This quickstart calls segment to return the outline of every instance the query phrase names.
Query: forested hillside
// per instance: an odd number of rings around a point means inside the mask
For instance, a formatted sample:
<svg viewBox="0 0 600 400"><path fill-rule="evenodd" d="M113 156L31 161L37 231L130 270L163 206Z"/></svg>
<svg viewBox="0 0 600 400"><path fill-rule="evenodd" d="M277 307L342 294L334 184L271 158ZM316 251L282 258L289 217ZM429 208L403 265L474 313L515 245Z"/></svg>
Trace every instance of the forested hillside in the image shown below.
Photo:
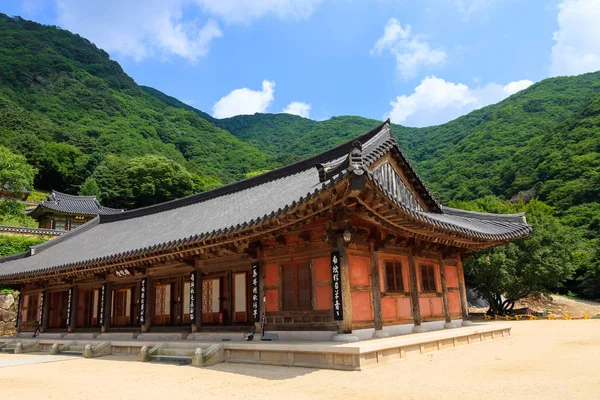
<svg viewBox="0 0 600 400"><path fill-rule="evenodd" d="M336 117L325 121L315 121L288 114L260 114L239 116L219 120L153 88L138 86L108 54L82 37L60 29L0 14L0 145L24 156L28 164L36 169L34 184L39 189L98 195L106 206L133 208L161 202L238 180L324 150L367 131L381 122L376 120L353 116ZM393 133L430 188L442 202L466 208L496 212L528 210L526 203L532 199L540 200L553 208L540 208L571 230L566 233L574 238L573 250L580 267L574 277L587 282L600 280L600 72L578 76L546 79L496 104L481 109L442 125L423 128L410 128L393 124ZM588 293L600 293L600 285Z"/></svg>
<svg viewBox="0 0 600 400"><path fill-rule="evenodd" d="M0 144L26 156L30 164L39 170L34 184L41 189L54 189L75 193L88 177L93 177L100 185L106 205L128 207L146 205L241 179L249 172L269 168L273 165L265 154L189 111L169 106L144 92L107 54L85 39L58 28L0 15ZM134 180L142 174L152 180L156 169L170 175L169 182L147 182L142 200L135 194Z"/></svg>

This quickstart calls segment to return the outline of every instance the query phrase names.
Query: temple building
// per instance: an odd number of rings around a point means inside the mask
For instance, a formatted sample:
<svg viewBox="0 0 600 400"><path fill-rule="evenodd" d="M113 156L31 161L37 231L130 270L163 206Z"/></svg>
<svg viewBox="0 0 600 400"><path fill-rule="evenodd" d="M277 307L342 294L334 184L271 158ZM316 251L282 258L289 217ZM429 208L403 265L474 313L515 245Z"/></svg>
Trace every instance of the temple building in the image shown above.
<svg viewBox="0 0 600 400"><path fill-rule="evenodd" d="M39 228L61 231L69 231L91 220L99 215L108 215L121 213L124 210L105 207L101 205L95 196L77 196L61 193L56 191L52 191L47 200L41 202L33 209L26 213L35 219L39 222Z"/></svg>
<svg viewBox="0 0 600 400"><path fill-rule="evenodd" d="M29 252L0 259L0 284L13 286L21 291L18 328L22 333L40 327L43 332L192 332L246 331L263 328L284 338L348 341L455 326L468 318L462 261L473 251L506 244L532 232L523 215L500 215L463 211L442 206L429 191L396 142L387 121L372 131L320 154L252 178L189 197L126 212L103 212L98 202L94 213L72 206L80 198L54 193L54 200L40 204L38 214L47 209L57 229L58 216L65 217L59 226L68 229L70 216L98 214L89 223L54 240L31 248Z"/></svg>

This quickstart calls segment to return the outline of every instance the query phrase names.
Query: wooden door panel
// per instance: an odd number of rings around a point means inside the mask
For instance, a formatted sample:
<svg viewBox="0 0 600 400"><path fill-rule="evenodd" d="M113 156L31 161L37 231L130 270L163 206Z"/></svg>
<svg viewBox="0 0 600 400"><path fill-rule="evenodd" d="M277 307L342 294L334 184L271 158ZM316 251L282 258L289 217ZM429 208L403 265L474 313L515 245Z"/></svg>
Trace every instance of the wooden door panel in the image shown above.
<svg viewBox="0 0 600 400"><path fill-rule="evenodd" d="M202 280L202 322L208 324L220 324L224 323L224 316L222 312L221 301L221 278Z"/></svg>

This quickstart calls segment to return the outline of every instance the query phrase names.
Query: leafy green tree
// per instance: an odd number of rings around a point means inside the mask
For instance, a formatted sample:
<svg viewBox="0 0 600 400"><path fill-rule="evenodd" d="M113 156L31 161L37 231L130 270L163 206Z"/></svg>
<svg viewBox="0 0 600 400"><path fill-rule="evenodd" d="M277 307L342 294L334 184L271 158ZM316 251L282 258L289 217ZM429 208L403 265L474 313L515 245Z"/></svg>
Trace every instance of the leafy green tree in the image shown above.
<svg viewBox="0 0 600 400"><path fill-rule="evenodd" d="M95 178L89 177L81 186L78 194L82 196L96 196L97 200L101 202L101 194L100 189L97 182Z"/></svg>
<svg viewBox="0 0 600 400"><path fill-rule="evenodd" d="M553 214L552 208L539 201L535 200L518 208L527 212L528 222L534 227L530 238L515 241L506 246L480 251L465 261L465 271L469 284L491 304L489 312L502 315L512 310L516 301L535 293L545 293L557 290L575 271L575 254L577 250L577 240L575 231L561 223Z"/></svg>
<svg viewBox="0 0 600 400"><path fill-rule="evenodd" d="M36 170L27 163L25 157L13 153L5 147L0 146L0 192L2 196L0 203L0 224L11 225L33 225L34 221L25 214L25 208L17 201L22 199L24 190L30 190L33 186L33 181Z"/></svg>
<svg viewBox="0 0 600 400"><path fill-rule="evenodd" d="M24 190L29 190L33 188L33 182L36 170L30 166L22 155L15 154L5 147L0 145L0 190L11 197L21 200Z"/></svg>
<svg viewBox="0 0 600 400"><path fill-rule="evenodd" d="M186 170L179 164L166 158L157 156L146 156L129 159L127 163L127 171L131 184L133 196L135 197L135 206L146 206L186 196L195 192L195 181L193 175Z"/></svg>

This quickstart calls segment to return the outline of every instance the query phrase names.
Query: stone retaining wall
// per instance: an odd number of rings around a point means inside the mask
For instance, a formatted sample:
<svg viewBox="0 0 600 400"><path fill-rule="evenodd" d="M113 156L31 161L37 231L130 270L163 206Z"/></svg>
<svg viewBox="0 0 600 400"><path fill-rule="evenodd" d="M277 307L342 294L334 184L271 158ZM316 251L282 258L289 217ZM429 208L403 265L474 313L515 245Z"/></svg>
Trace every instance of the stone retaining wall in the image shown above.
<svg viewBox="0 0 600 400"><path fill-rule="evenodd" d="M0 293L0 335L13 335L16 331L16 318L17 314L16 309L18 300L19 292L14 292L12 293Z"/></svg>

